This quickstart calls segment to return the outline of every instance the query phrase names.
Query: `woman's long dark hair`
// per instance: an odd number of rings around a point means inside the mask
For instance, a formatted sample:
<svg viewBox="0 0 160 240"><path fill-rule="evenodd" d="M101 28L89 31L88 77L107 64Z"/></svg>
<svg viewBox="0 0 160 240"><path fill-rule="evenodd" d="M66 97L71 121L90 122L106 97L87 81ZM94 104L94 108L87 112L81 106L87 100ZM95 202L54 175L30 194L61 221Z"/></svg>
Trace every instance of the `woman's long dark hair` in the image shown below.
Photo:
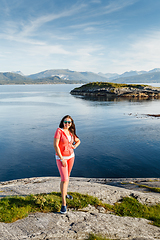
<svg viewBox="0 0 160 240"><path fill-rule="evenodd" d="M60 128L63 128L64 126L64 119L66 118L70 118L72 123L70 127L69 126L69 130L72 134L72 135L77 137L76 133L76 129L75 126L74 121L71 116L67 115L63 117L59 125Z"/></svg>

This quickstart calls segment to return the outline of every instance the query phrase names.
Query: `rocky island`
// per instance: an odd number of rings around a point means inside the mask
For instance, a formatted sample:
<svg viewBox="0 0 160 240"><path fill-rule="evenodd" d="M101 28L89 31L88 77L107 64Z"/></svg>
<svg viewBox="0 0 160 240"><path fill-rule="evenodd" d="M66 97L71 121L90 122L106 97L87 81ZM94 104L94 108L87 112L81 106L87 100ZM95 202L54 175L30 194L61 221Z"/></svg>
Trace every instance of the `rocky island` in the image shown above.
<svg viewBox="0 0 160 240"><path fill-rule="evenodd" d="M70 94L75 95L80 95L86 97L102 97L106 99L122 98L133 99L131 98L138 99L159 99L160 97L160 88L147 85L131 84L121 84L106 82L92 82L87 84L80 86L82 87L74 88L70 93Z"/></svg>

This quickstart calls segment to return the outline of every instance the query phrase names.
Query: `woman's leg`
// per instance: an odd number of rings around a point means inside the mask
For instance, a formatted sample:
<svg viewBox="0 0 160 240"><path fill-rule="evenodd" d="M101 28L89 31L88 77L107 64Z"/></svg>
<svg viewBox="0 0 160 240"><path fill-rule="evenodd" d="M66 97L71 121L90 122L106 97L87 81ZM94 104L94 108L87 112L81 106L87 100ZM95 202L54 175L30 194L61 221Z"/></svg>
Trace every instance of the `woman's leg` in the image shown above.
<svg viewBox="0 0 160 240"><path fill-rule="evenodd" d="M70 159L67 162L67 166L65 167L64 168L61 162L62 161L57 160L57 164L60 174L61 178L60 189L62 197L62 205L65 206L66 206L66 198L69 181L69 177L74 163L74 157Z"/></svg>
<svg viewBox="0 0 160 240"><path fill-rule="evenodd" d="M67 161L68 169L68 179L70 177L71 171L73 167L74 161L74 157L72 158Z"/></svg>
<svg viewBox="0 0 160 240"><path fill-rule="evenodd" d="M60 160L55 161L57 162L57 167L58 167L61 178L60 188L62 199L62 205L65 206L66 206L66 199L68 184L69 179L68 176L68 163L66 167L63 166Z"/></svg>
<svg viewBox="0 0 160 240"><path fill-rule="evenodd" d="M68 185L69 181L61 181L60 186L61 193L62 199L62 205L65 206L66 206L66 198Z"/></svg>
<svg viewBox="0 0 160 240"><path fill-rule="evenodd" d="M69 183L69 179L71 172L71 171L73 167L74 161L74 157L72 158L67 161L68 169L68 185ZM68 190L68 186L67 184L67 188ZM66 194L67 196L67 191Z"/></svg>

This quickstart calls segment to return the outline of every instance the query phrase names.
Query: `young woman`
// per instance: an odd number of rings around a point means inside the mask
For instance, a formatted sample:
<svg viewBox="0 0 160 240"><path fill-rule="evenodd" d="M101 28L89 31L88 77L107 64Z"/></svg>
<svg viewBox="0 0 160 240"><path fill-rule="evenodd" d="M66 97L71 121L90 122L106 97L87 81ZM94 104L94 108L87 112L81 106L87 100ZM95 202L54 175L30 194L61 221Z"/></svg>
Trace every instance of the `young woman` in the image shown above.
<svg viewBox="0 0 160 240"><path fill-rule="evenodd" d="M74 122L71 116L67 115L62 118L62 119L59 125L59 127L56 131L54 137L54 148L56 153L56 157L57 167L58 167L61 178L60 189L61 190L62 202L61 213L65 213L67 212L66 201L66 197L70 199L73 199L73 197L67 194L67 190L69 181L69 177L74 163L74 149L78 147L80 143L80 141L76 134L76 130Z"/></svg>

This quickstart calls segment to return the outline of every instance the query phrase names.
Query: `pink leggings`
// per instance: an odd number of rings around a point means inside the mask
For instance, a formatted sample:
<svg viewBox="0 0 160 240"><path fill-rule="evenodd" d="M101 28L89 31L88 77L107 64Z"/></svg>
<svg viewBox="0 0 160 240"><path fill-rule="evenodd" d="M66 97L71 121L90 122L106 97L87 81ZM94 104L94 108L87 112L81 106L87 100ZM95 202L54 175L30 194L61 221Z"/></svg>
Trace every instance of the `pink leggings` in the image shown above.
<svg viewBox="0 0 160 240"><path fill-rule="evenodd" d="M75 157L71 158L67 160L66 159L67 163L66 167L63 166L61 161L60 160L56 160L58 169L59 169L59 172L61 177L61 181L69 181L69 177L74 163L74 158Z"/></svg>

